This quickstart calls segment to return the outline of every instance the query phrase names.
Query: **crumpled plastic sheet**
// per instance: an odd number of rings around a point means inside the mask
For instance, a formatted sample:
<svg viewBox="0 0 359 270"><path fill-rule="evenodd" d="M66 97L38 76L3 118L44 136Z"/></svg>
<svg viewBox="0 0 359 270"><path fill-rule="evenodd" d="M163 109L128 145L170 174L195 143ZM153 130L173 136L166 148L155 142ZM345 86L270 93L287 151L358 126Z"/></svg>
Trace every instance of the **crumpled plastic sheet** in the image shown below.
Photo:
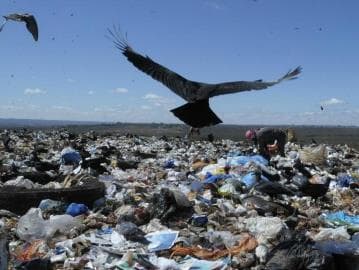
<svg viewBox="0 0 359 270"><path fill-rule="evenodd" d="M149 251L152 252L170 249L173 246L177 239L179 232L177 231L173 231L167 230L169 231L158 231L150 233L145 236L147 240L151 242L148 246Z"/></svg>
<svg viewBox="0 0 359 270"><path fill-rule="evenodd" d="M339 212L329 213L323 214L322 216L325 222L332 225L346 225L353 229L358 230L359 230L359 215L353 216L355 215L350 215L346 213L343 211L337 211Z"/></svg>

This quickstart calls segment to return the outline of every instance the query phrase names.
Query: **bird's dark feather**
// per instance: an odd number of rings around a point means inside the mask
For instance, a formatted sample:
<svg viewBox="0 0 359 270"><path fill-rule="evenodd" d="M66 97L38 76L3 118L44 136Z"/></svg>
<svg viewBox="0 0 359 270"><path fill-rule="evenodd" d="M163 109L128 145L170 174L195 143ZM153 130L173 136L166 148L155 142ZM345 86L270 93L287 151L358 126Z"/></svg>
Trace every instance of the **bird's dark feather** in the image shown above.
<svg viewBox="0 0 359 270"><path fill-rule="evenodd" d="M248 81L227 82L225 83L216 84L212 86L212 90L209 93L209 97L212 97L220 95L229 94L246 91L257 90L262 90L286 80L292 80L297 78L301 71L301 67L300 66L298 67L292 71L290 71L283 76L277 80L269 82L266 82L262 80Z"/></svg>
<svg viewBox="0 0 359 270"><path fill-rule="evenodd" d="M108 29L112 40L117 48L121 50L126 57L134 66L154 79L162 83L175 93L181 97L188 101L193 101L192 96L195 96L197 90L205 84L202 83L188 80L180 75L161 65L157 63L147 56L143 56L132 49L122 37L118 31L114 30L113 31Z"/></svg>
<svg viewBox="0 0 359 270"><path fill-rule="evenodd" d="M198 101L194 103L188 103L172 110L171 111L173 114L188 125L195 128L200 128L214 125L218 124L222 122L212 110L209 106L209 100L204 100Z"/></svg>
<svg viewBox="0 0 359 270"><path fill-rule="evenodd" d="M37 23L34 16L30 15L32 16L25 17L24 20L26 24L26 26L28 30L32 35L35 41L38 41L38 28Z"/></svg>

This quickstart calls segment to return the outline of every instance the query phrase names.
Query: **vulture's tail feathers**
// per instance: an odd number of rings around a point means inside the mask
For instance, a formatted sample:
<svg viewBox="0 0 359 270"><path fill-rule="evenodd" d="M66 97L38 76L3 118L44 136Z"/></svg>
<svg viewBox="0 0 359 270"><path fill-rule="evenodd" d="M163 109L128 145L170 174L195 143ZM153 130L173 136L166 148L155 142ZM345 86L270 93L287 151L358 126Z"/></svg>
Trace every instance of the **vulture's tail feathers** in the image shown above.
<svg viewBox="0 0 359 270"><path fill-rule="evenodd" d="M215 125L223 122L219 119L215 113L213 112L209 106L209 99L198 101L194 103L187 103L183 105L172 110L171 111L174 115L188 125L195 128L200 128Z"/></svg>

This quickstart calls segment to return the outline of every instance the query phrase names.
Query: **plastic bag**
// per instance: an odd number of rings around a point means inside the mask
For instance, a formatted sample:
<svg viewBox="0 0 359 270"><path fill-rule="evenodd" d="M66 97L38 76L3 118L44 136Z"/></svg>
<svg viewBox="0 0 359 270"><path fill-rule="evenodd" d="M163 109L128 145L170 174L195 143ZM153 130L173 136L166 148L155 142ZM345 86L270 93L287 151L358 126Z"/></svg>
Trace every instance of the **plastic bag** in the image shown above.
<svg viewBox="0 0 359 270"><path fill-rule="evenodd" d="M214 269L218 270L222 270L227 269L229 262L229 261L225 259L223 260L217 260L213 261L201 260L194 258L190 256L186 256L185 258L178 263L181 267L180 269L188 269L205 270Z"/></svg>
<svg viewBox="0 0 359 270"><path fill-rule="evenodd" d="M245 175L242 178L241 176L241 181L245 186L247 189L251 189L257 182L258 177L257 176L255 172L249 172L249 173Z"/></svg>
<svg viewBox="0 0 359 270"><path fill-rule="evenodd" d="M218 190L218 193L223 196L226 197L226 196L230 196L236 193L237 193L236 188L232 183L225 183L225 184L221 186Z"/></svg>
<svg viewBox="0 0 359 270"><path fill-rule="evenodd" d="M339 240L337 241L344 240L348 240L350 239L350 235L349 235L345 226L341 226L343 227L333 228L325 228L321 229L319 233L314 236L313 235L313 240L317 241L328 240Z"/></svg>
<svg viewBox="0 0 359 270"><path fill-rule="evenodd" d="M87 213L89 210L87 206L83 204L72 203L67 207L66 214L69 215L70 215L74 217L79 215Z"/></svg>
<svg viewBox="0 0 359 270"><path fill-rule="evenodd" d="M4 184L4 186L11 186L22 187L28 189L35 189L40 187L42 186L38 184L31 181L31 180L24 178L24 176L19 176L15 179L6 181Z"/></svg>
<svg viewBox="0 0 359 270"><path fill-rule="evenodd" d="M320 251L313 248L309 245L304 242L299 242L296 240L290 240L281 243L272 250L269 256L269 258L266 264L267 269L276 270L285 269L296 270L309 269L322 270L333 269L331 267L333 262L331 257L325 254Z"/></svg>
<svg viewBox="0 0 359 270"><path fill-rule="evenodd" d="M256 256L262 264L263 263L265 262L269 251L267 247L266 246L261 244L262 245L258 245L255 251Z"/></svg>
<svg viewBox="0 0 359 270"><path fill-rule="evenodd" d="M285 223L278 217L256 217L254 218L249 218L245 220L245 225L248 230L255 235L257 240L259 244L263 243L264 244L268 243L269 240L275 240L277 237L286 227Z"/></svg>
<svg viewBox="0 0 359 270"><path fill-rule="evenodd" d="M170 231L161 231L150 233L145 236L147 240L151 242L148 246L149 251L152 252L170 249L176 241L179 233L178 231L172 231L168 230Z"/></svg>
<svg viewBox="0 0 359 270"><path fill-rule="evenodd" d="M227 165L232 166L244 165L252 161L256 163L257 164L259 164L267 166L268 164L268 160L266 160L263 156L259 155L254 155L252 156L242 156L228 157L227 160Z"/></svg>
<svg viewBox="0 0 359 270"><path fill-rule="evenodd" d="M218 174L216 175L212 175L208 177L204 180L204 183L207 184L217 183L218 181L226 179L230 177L230 175L222 174Z"/></svg>
<svg viewBox="0 0 359 270"><path fill-rule="evenodd" d="M322 217L326 223L333 225L346 225L350 227L348 228L355 229L359 229L359 216L353 216L348 214L343 211L340 211L332 213L324 214L323 213Z"/></svg>
<svg viewBox="0 0 359 270"><path fill-rule="evenodd" d="M46 238L46 230L45 232L46 223L44 219L42 217L42 213L40 209L36 208L31 208L25 215L20 218L17 227L17 234L19 237L21 239L29 242L36 239L42 239Z"/></svg>
<svg viewBox="0 0 359 270"><path fill-rule="evenodd" d="M209 240L212 244L214 248L224 246L227 248L229 248L233 247L236 243L238 239L232 233L228 231L212 231L208 232L208 238Z"/></svg>
<svg viewBox="0 0 359 270"><path fill-rule="evenodd" d="M315 165L321 165L325 163L326 161L327 153L325 145L318 145L320 146L312 147L305 147L301 150L299 152L300 160L304 163L311 163Z"/></svg>
<svg viewBox="0 0 359 270"><path fill-rule="evenodd" d="M314 247L324 252L324 253L331 254L352 255L359 255L359 236L358 234L353 236L351 241L339 241L331 240L319 241L315 243Z"/></svg>
<svg viewBox="0 0 359 270"><path fill-rule="evenodd" d="M246 189L250 189L256 184L259 179L263 181L269 181L265 176L261 175L257 175L257 173L255 172L250 172L248 173L242 177L241 177L240 181L245 185Z"/></svg>
<svg viewBox="0 0 359 270"><path fill-rule="evenodd" d="M24 240L29 242L36 239L48 239L54 236L55 233L58 232L64 234L68 233L71 229L80 225L80 222L71 216L69 215L63 215L51 216L49 220L44 220L42 216L42 211L38 208L31 208L25 215L20 218L18 223L16 232L20 239Z"/></svg>
<svg viewBox="0 0 359 270"><path fill-rule="evenodd" d="M81 156L77 151L70 147L66 147L68 148L64 148L61 153L61 163L64 165L73 165L78 166L82 160Z"/></svg>
<svg viewBox="0 0 359 270"><path fill-rule="evenodd" d="M42 212L60 213L64 213L66 209L66 203L49 199L45 199L41 201L38 207L39 208L43 211Z"/></svg>
<svg viewBox="0 0 359 270"><path fill-rule="evenodd" d="M343 173L341 173L337 175L337 180L336 178L337 184L341 187L348 187L353 186L357 184L359 184L359 180L355 178L350 175Z"/></svg>

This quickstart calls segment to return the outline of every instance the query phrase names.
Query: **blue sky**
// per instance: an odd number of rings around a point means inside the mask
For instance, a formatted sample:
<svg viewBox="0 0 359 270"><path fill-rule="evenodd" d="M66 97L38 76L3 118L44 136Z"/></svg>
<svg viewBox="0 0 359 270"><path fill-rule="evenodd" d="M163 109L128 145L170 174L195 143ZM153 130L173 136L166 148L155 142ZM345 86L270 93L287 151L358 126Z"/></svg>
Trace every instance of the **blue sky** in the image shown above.
<svg viewBox="0 0 359 270"><path fill-rule="evenodd" d="M226 124L282 124L359 125L359 96L358 92L359 34L359 1L321 0L244 0L222 1L211 0L157 1L133 0L51 0L3 0L0 4L0 15L16 12L29 12L36 16L39 27L39 42L34 42L22 23L8 23L0 34L0 92L0 118L22 118L107 121L180 123L169 110L186 103L165 87L132 66L105 36L107 27L120 24L133 48L191 80L213 83L228 81L264 79L269 80L277 79L290 69L302 65L304 71L298 80L283 83L262 91L254 91L211 98L211 107ZM325 108L321 112L320 105Z"/></svg>

